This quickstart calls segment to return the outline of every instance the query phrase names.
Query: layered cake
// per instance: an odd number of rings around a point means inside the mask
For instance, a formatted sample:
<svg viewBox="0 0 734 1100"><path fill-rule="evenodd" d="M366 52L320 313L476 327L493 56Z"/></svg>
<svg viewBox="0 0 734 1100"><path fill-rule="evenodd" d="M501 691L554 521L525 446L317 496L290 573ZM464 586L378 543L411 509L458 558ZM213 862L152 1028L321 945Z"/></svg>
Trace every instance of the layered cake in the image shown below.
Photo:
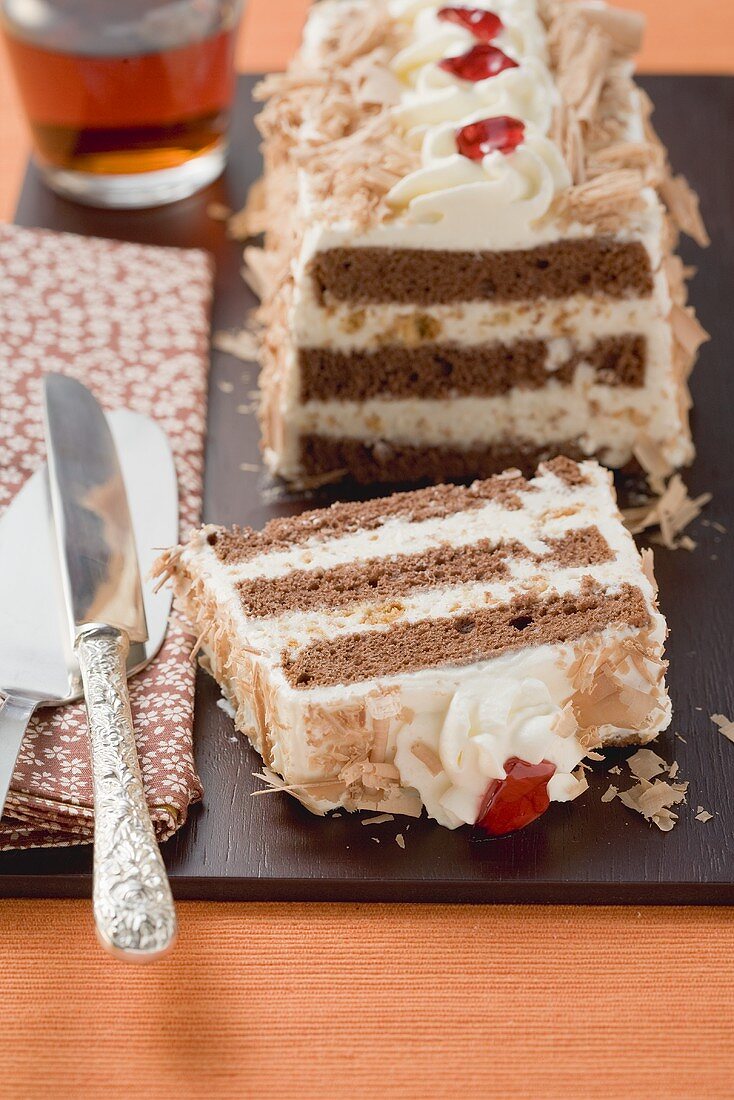
<svg viewBox="0 0 734 1100"><path fill-rule="evenodd" d="M265 777L319 814L340 807L428 815L448 828L478 823L490 833L504 833L529 822L553 802L571 800L586 788L580 761L596 746L647 742L668 726L670 706L664 680L665 623L658 610L650 560L642 559L616 508L610 473L595 462L556 458L542 465L530 481L514 470L473 484L431 487L360 503L346 503L271 522L261 531L206 526L160 559L159 574L172 579L179 605L194 624L207 664L233 707L237 728L247 735L266 763Z"/></svg>
<svg viewBox="0 0 734 1100"><path fill-rule="evenodd" d="M424 0L325 0L312 8L301 50L288 72L260 85L266 174L250 210L249 226L266 230L265 253L247 252L263 301L262 427L265 459L272 472L301 483L350 475L363 482L486 476L512 465L531 473L540 459L559 453L667 472L692 460L686 381L703 334L686 302L684 268L673 253L679 227L706 243L695 199L682 178L671 178L665 151L650 125L650 102L633 81L630 56L640 43L641 19L593 0L484 0L468 8Z"/></svg>

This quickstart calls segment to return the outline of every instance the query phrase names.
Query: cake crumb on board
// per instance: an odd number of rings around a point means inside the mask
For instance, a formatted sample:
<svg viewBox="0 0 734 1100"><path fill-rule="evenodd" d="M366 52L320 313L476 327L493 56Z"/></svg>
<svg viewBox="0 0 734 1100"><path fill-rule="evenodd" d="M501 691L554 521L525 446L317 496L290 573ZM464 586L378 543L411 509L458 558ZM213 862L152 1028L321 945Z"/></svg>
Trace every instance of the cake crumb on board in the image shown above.
<svg viewBox="0 0 734 1100"><path fill-rule="evenodd" d="M394 815L390 813L383 813L360 820L362 825L376 825L395 820Z"/></svg>
<svg viewBox="0 0 734 1100"><path fill-rule="evenodd" d="M721 714L711 714L711 720L719 728L719 732L728 740L734 743L734 721Z"/></svg>

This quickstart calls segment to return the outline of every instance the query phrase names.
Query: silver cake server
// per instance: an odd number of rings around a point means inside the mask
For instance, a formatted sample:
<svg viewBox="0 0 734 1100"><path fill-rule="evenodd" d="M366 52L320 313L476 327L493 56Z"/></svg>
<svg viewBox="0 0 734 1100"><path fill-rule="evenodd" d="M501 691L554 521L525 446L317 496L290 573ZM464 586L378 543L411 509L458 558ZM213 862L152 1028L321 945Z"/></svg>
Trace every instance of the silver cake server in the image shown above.
<svg viewBox="0 0 734 1100"><path fill-rule="evenodd" d="M149 636L133 526L125 486L112 435L100 406L85 386L65 376L50 373L44 381L49 487L71 643L79 665L87 709L95 804L95 836L93 882L94 917L100 942L113 954L140 962L159 957L171 948L176 934L176 917L170 887L147 808L136 747L127 687L127 660L131 645L144 645Z"/></svg>
<svg viewBox="0 0 734 1100"><path fill-rule="evenodd" d="M83 696L80 672L70 643L61 597L58 557L49 511L47 474L45 465L29 479L0 518L0 698L0 746L0 808L4 805L27 722L35 708L73 702ZM123 409L107 415L120 459L128 493L141 568L149 636L147 643L130 647L128 677L143 668L158 652L166 633L171 602L169 588L157 589L149 574L160 547L175 544L178 536L178 505L175 469L166 434L149 418Z"/></svg>

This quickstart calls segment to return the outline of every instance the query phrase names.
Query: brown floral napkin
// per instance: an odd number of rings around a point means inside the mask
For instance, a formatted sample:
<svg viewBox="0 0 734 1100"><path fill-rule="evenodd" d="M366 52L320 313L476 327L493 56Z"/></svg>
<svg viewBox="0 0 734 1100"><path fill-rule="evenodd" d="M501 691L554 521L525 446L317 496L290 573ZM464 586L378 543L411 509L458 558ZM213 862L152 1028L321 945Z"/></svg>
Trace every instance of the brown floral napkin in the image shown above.
<svg viewBox="0 0 734 1100"><path fill-rule="evenodd" d="M85 382L107 409L125 407L154 418L166 432L174 453L180 492L180 521L184 530L198 523L201 499L212 272L210 258L201 251L160 248L0 225L0 514L44 459L41 376L48 371L60 371ZM93 834L93 802L84 703L40 711L32 721L22 747L0 828L0 849L89 843ZM174 612L165 642L156 659L130 682L131 703L147 797L159 839L168 837L184 822L189 805L202 796L192 751L194 668L189 656L192 643L190 631Z"/></svg>

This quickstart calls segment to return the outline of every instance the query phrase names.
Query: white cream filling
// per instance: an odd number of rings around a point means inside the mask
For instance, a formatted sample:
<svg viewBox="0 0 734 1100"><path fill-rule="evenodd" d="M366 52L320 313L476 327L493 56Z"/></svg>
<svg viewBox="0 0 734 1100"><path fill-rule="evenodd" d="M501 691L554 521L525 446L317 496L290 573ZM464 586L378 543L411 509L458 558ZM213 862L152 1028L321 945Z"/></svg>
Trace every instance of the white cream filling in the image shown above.
<svg viewBox="0 0 734 1100"><path fill-rule="evenodd" d="M661 379L657 390L651 385L642 390L606 387L595 382L594 371L581 365L570 385L562 385L551 378L542 390L515 390L499 396L448 397L444 399L372 399L362 402L310 402L300 407L292 422L298 432L335 438L364 440L384 448L385 462L389 467L390 445L466 448L475 445L520 444L539 447L571 440L588 456L600 454L605 463L616 468L629 462L641 435L658 442L664 456L672 466L684 465L692 458L692 448L677 401L677 390L671 379ZM295 447L289 467L293 473L299 467ZM287 454L278 459L284 472L289 468Z"/></svg>
<svg viewBox="0 0 734 1100"><path fill-rule="evenodd" d="M327 347L335 351L348 352L355 350L378 351L386 345L405 344L410 347L426 343L445 343L468 347L480 344L511 344L521 340L545 340L567 339L572 348L587 349L604 337L625 334L645 335L649 345L659 344L669 329L666 315L670 307L663 276L656 276L656 292L652 297L619 300L595 298L580 294L557 300L523 301L498 303L478 301L426 306L387 303L362 305L341 303L323 309L313 300L311 286L303 284L299 287L292 314L294 342L302 348ZM427 331L432 335L419 336Z"/></svg>
<svg viewBox="0 0 734 1100"><path fill-rule="evenodd" d="M470 582L409 592L399 597L360 603L344 608L305 610L286 610L278 616L262 618L246 616L232 585L238 583L236 574L226 572L209 560L207 569L212 587L234 620L238 621L243 642L257 649L277 668L283 649L295 653L312 642L344 636L388 631L391 625L451 617L506 604L519 595L538 595L541 599L578 593L583 577L591 577L609 594L614 594L632 575L651 606L653 594L648 580L641 572L635 543L617 520L586 511L569 526L560 516L554 526L559 534L594 524L605 537L614 556L612 560L600 564L569 567L543 566L522 557L507 558L508 576L487 582ZM381 547L381 556L387 557L408 545L411 553L421 553L406 530L393 546L398 530L392 530ZM311 568L328 568L341 563L338 553L328 557L323 553ZM548 548L538 537L526 540L533 552L544 553ZM545 537L556 537L549 528ZM360 558L356 556L350 561L359 562Z"/></svg>

